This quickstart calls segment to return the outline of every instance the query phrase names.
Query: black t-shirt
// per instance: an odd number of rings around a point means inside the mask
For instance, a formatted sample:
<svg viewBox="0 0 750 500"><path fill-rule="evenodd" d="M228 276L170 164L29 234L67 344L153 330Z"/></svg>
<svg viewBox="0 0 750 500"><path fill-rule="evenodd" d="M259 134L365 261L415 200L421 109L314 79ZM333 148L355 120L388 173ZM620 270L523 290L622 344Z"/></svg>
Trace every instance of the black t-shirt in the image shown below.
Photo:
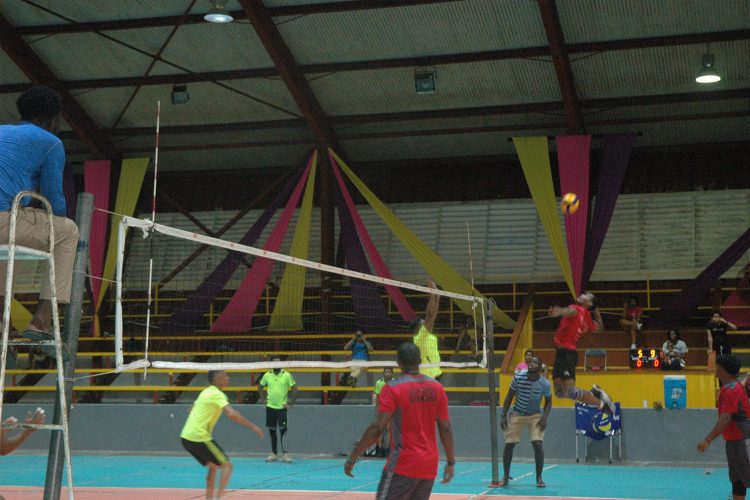
<svg viewBox="0 0 750 500"><path fill-rule="evenodd" d="M708 329L711 333L713 339L721 338L725 338L727 335L727 324L723 322L718 323L711 321L708 325Z"/></svg>

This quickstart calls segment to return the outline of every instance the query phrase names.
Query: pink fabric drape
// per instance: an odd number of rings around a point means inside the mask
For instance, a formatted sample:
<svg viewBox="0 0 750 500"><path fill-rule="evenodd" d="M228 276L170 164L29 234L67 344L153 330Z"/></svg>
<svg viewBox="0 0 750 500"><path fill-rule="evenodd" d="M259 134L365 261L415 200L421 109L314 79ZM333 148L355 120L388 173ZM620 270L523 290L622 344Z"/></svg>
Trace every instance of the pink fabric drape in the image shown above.
<svg viewBox="0 0 750 500"><path fill-rule="evenodd" d="M568 251L574 286L576 294L580 294L582 281L585 247L588 222L590 153L591 135L578 135L576 136L557 136L556 141L560 179L561 194L570 193L575 193L578 197L580 205L576 213L564 216Z"/></svg>
<svg viewBox="0 0 750 500"><path fill-rule="evenodd" d="M210 332L243 332L249 330L252 323L252 319L274 265L275 261L256 256L247 275L227 306L210 328ZM278 252L300 199L303 190L312 165L313 157L311 157L302 176L297 184L271 234L263 247L263 250Z"/></svg>
<svg viewBox="0 0 750 500"><path fill-rule="evenodd" d="M357 210L349 192L346 186L335 158L329 153L330 163L353 221L361 242L365 248L378 276L386 278L392 278L390 271L380 255L369 234ZM416 318L416 314L402 293L398 288L391 286L385 286L388 293L402 317L406 321L411 321Z"/></svg>
<svg viewBox="0 0 750 500"><path fill-rule="evenodd" d="M108 223L108 215L96 209L109 210L109 199L111 175L111 161L107 160L84 161L84 191L91 193L94 199L94 211L92 217L89 241L89 250L91 275L97 277L102 276L103 271ZM101 283L100 279L91 279L91 286L94 304L98 304ZM99 328L98 321L93 321L94 335L99 336Z"/></svg>
<svg viewBox="0 0 750 500"><path fill-rule="evenodd" d="M721 311L722 317L742 328L750 326L750 304L746 303L736 291L731 293L722 306Z"/></svg>

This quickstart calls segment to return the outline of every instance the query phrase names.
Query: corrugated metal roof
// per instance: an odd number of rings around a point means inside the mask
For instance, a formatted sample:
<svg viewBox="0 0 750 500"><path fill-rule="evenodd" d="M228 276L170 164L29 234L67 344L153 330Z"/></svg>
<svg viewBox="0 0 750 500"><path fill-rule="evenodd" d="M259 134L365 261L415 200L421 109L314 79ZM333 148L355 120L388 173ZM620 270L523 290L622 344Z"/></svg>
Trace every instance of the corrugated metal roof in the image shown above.
<svg viewBox="0 0 750 500"><path fill-rule="evenodd" d="M305 16L284 23L285 18L278 18L279 29L298 62L302 64L336 61L360 60L447 54L546 45L546 40L536 3L527 1L489 0L470 0L385 9L365 10L324 15Z"/></svg>
<svg viewBox="0 0 750 500"><path fill-rule="evenodd" d="M182 14L189 4L187 1L176 2L168 1L138 0L88 0L82 1L60 0L45 0L39 4L48 10L77 22L104 21L114 19L127 19L135 17L156 17ZM68 22L60 17L37 7L30 3L11 9L7 9L9 16L15 25L25 26L32 25L53 24L57 23L64 24ZM199 0L194 10L198 12L209 11L207 7ZM231 0L235 9L239 7L235 0Z"/></svg>
<svg viewBox="0 0 750 500"><path fill-rule="evenodd" d="M716 58L716 68L722 76L722 82L710 85L702 85L695 82L695 78L701 69L701 59L706 48L697 45L668 47L602 53L576 61L572 65L580 97L587 98L641 95L707 91L747 87L750 82L750 41L715 43L710 48Z"/></svg>
<svg viewBox="0 0 750 500"><path fill-rule="evenodd" d="M750 26L750 7L747 0L622 0L613 1L591 0L556 0L561 23L567 43L674 35L692 33L744 29Z"/></svg>
<svg viewBox="0 0 750 500"><path fill-rule="evenodd" d="M426 110L473 106L485 106L559 100L559 89L551 63L524 60L526 61L500 61L442 66L437 67L437 91L432 94L416 94L414 88L414 68L404 68L337 73L312 81L311 86L328 115L341 115Z"/></svg>

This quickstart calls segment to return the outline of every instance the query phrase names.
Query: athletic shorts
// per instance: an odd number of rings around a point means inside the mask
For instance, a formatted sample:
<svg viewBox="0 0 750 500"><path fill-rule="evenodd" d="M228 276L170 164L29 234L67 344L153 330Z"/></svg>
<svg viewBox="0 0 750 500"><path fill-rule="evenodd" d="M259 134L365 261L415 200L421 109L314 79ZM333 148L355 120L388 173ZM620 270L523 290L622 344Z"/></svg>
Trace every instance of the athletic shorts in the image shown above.
<svg viewBox="0 0 750 500"><path fill-rule="evenodd" d="M266 407L266 427L271 429L275 429L278 427L279 429L287 427L287 409L277 409Z"/></svg>
<svg viewBox="0 0 750 500"><path fill-rule="evenodd" d="M730 482L741 481L746 487L750 486L750 440L746 439L745 440L727 441L725 447L729 471L729 476Z"/></svg>
<svg viewBox="0 0 750 500"><path fill-rule="evenodd" d="M530 441L543 441L544 435L544 431L539 428L537 424L541 419L542 415L541 413L525 416L514 412L510 414L507 430L504 433L504 439L505 443L516 443L520 442L521 435L524 428L528 429Z"/></svg>
<svg viewBox="0 0 750 500"><path fill-rule="evenodd" d="M578 352L575 350L566 349L557 347L557 350L554 362L553 371L553 378L568 379L575 379L576 375L575 373L578 360Z"/></svg>
<svg viewBox="0 0 750 500"><path fill-rule="evenodd" d="M203 442L197 442L191 441L181 438L182 444L185 449L204 467L207 463L212 463L218 465L222 465L230 461L229 459L223 450L215 441Z"/></svg>
<svg viewBox="0 0 750 500"><path fill-rule="evenodd" d="M426 479L412 478L400 475L390 472L384 470L381 477L376 496L376 500L402 500L406 499L413 500L429 500L434 483L434 479Z"/></svg>

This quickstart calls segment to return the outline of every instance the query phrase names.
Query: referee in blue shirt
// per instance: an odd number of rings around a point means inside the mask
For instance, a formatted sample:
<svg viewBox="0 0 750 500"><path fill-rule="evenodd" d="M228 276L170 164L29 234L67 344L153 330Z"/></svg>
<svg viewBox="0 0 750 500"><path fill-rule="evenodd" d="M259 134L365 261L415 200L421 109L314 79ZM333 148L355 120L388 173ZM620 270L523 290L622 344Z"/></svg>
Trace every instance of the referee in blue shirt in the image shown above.
<svg viewBox="0 0 750 500"><path fill-rule="evenodd" d="M550 381L541 376L541 362L537 357L533 357L528 363L528 370L521 371L516 373L504 402L501 417L501 427L504 431L505 446L503 456L504 475L500 485L507 486L510 479L510 469L515 445L519 442L523 428L527 428L534 451L536 468L536 486L542 488L546 486L542 478L542 472L544 464L543 438L548 416L552 406L552 393ZM543 396L545 400L543 412L539 407ZM514 397L516 401L509 415L509 410Z"/></svg>
<svg viewBox="0 0 750 500"><path fill-rule="evenodd" d="M21 121L15 124L0 125L0 243L8 244L9 236L10 213L14 197L21 191L35 191L45 196L52 206L55 241L54 255L56 283L49 283L46 272L32 320L22 336L36 340L52 339L51 287L55 286L58 304L69 304L72 279L72 270L78 239L78 228L72 220L66 218L67 209L63 189L63 172L65 164L65 151L61 140L56 136L61 120L62 98L57 92L45 86L33 86L19 96L16 103ZM28 206L30 199L24 199L17 215L16 244L47 251L49 243L49 229L46 211ZM0 302L5 289L6 262L1 262L0 270ZM54 355L54 348L45 348L45 354Z"/></svg>

